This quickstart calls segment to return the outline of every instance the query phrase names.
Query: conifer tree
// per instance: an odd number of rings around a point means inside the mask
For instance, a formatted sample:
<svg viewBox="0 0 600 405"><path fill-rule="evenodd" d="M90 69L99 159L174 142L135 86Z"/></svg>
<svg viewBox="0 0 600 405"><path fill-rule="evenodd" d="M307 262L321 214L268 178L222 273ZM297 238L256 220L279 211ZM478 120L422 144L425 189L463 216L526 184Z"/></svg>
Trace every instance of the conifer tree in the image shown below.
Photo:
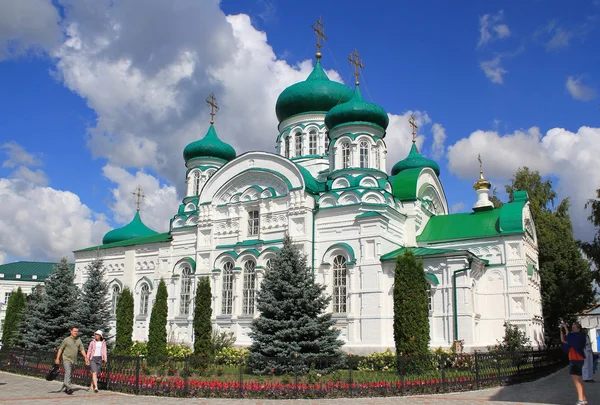
<svg viewBox="0 0 600 405"><path fill-rule="evenodd" d="M95 330L102 330L106 338L110 330L110 303L108 295L109 286L105 278L106 271L104 267L102 259L97 258L86 267L87 273L87 278L83 285L79 301L75 318L75 324L79 329L79 335L82 341L86 344L93 338Z"/></svg>
<svg viewBox="0 0 600 405"><path fill-rule="evenodd" d="M119 297L116 312L116 337L115 354L125 356L130 354L130 351L133 344L132 338L134 318L134 298L131 290L127 287L125 287Z"/></svg>
<svg viewBox="0 0 600 405"><path fill-rule="evenodd" d="M168 306L168 294L166 284L162 278L158 286L155 302L153 306L149 325L148 350L148 357L151 358L167 357L167 328ZM153 361L161 361L158 359L154 359Z"/></svg>
<svg viewBox="0 0 600 405"><path fill-rule="evenodd" d="M12 293L9 298L6 309L6 314L2 334L2 347L8 348L17 346L20 340L20 330L21 324L24 318L26 307L26 297L19 286L16 292Z"/></svg>
<svg viewBox="0 0 600 405"><path fill-rule="evenodd" d="M339 330L334 328L331 313L325 313L331 298L324 294L324 287L314 282L305 257L298 248L294 246L291 238L286 234L281 251L272 260L272 269L266 273L257 295L257 308L261 315L251 323L251 337L253 342L250 348L250 364L255 372L265 372L273 370L277 372L292 372L295 367L294 361L289 361L297 356L306 366L311 358L339 356L342 341L338 340ZM283 361L265 360L265 356L286 359Z"/></svg>
<svg viewBox="0 0 600 405"><path fill-rule="evenodd" d="M39 284L33 287L30 295L26 296L26 308L23 315L23 321L20 326L20 332L18 345L22 347L28 347L26 340L29 329L33 330L35 327L35 323L38 319L45 289L43 284Z"/></svg>
<svg viewBox="0 0 600 405"><path fill-rule="evenodd" d="M201 356L208 356L211 354L212 346L212 325L211 320L212 310L211 306L212 300L210 281L208 277L201 277L198 282L196 291L194 315L194 354Z"/></svg>
<svg viewBox="0 0 600 405"><path fill-rule="evenodd" d="M398 255L396 263L393 294L394 300L394 337L397 356L403 355L416 356L428 353L430 336L429 331L427 282L424 272L422 260L417 259L412 249L405 249L403 254Z"/></svg>
<svg viewBox="0 0 600 405"><path fill-rule="evenodd" d="M26 321L28 325L26 333L23 337L23 343L30 349L55 351L63 339L68 336L70 328L77 325L74 319L78 304L78 289L74 282L74 274L65 256L54 268L53 273L45 280L45 292L37 304L27 312Z"/></svg>

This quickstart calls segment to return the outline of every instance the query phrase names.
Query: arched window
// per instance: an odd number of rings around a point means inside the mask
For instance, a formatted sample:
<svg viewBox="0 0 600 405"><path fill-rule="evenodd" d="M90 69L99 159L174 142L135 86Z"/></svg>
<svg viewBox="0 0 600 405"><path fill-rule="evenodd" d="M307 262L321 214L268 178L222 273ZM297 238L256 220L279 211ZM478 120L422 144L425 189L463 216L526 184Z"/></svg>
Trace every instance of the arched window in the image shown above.
<svg viewBox="0 0 600 405"><path fill-rule="evenodd" d="M309 155L313 155L317 154L317 133L314 129L309 132Z"/></svg>
<svg viewBox="0 0 600 405"><path fill-rule="evenodd" d="M247 260L244 265L244 273L243 296L243 315L253 315L255 311L255 302L256 280L256 274L255 269L256 263L252 260Z"/></svg>
<svg viewBox="0 0 600 405"><path fill-rule="evenodd" d="M368 168L369 166L369 145L367 141L361 141L359 145L360 163L360 168Z"/></svg>
<svg viewBox="0 0 600 405"><path fill-rule="evenodd" d="M375 147L373 150L375 157L375 169L381 170L381 158L380 154L379 147Z"/></svg>
<svg viewBox="0 0 600 405"><path fill-rule="evenodd" d="M329 131L326 131L325 136L325 154L329 154L329 148L330 142L329 135Z"/></svg>
<svg viewBox="0 0 600 405"><path fill-rule="evenodd" d="M273 259L268 259L266 263L266 269L267 271L271 271L273 268Z"/></svg>
<svg viewBox="0 0 600 405"><path fill-rule="evenodd" d="M290 158L291 152L291 147L292 137L290 136L288 136L286 140L285 138L285 156L286 158Z"/></svg>
<svg viewBox="0 0 600 405"><path fill-rule="evenodd" d="M182 268L181 275L181 280L180 303L180 315L189 315L189 311L191 299L191 289L192 283L191 272L191 268L187 266Z"/></svg>
<svg viewBox="0 0 600 405"><path fill-rule="evenodd" d="M111 306L111 313L112 315L116 315L118 301L120 293L120 288L117 284L112 287Z"/></svg>
<svg viewBox="0 0 600 405"><path fill-rule="evenodd" d="M223 264L222 283L222 314L227 315L232 315L233 293L233 267L234 267L232 262L227 262Z"/></svg>
<svg viewBox="0 0 600 405"><path fill-rule="evenodd" d="M302 156L302 136L301 132L297 132L295 135L295 156Z"/></svg>
<svg viewBox="0 0 600 405"><path fill-rule="evenodd" d="M194 179L193 186L193 195L199 195L200 189L200 174L197 170L194 174L193 179Z"/></svg>
<svg viewBox="0 0 600 405"><path fill-rule="evenodd" d="M341 255L337 255L333 261L333 313L347 313L347 308L346 298L347 294L347 277L346 258Z"/></svg>
<svg viewBox="0 0 600 405"><path fill-rule="evenodd" d="M150 290L148 284L144 284L141 288L140 295L140 315L142 315L146 316L148 313L149 304Z"/></svg>
<svg viewBox="0 0 600 405"><path fill-rule="evenodd" d="M427 283L427 287L428 303L428 308L429 312L433 311L433 291L431 287L431 284Z"/></svg>
<svg viewBox="0 0 600 405"><path fill-rule="evenodd" d="M342 168L349 168L350 166L350 145L348 142L344 142L341 146L342 154Z"/></svg>

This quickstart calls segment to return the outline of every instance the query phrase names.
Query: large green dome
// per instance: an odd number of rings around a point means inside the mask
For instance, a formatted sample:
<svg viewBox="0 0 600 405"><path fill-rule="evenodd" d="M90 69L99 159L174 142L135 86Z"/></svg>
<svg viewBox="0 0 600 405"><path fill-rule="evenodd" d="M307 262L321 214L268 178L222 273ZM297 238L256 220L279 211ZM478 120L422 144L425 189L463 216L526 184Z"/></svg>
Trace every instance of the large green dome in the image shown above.
<svg viewBox="0 0 600 405"><path fill-rule="evenodd" d="M200 140L195 141L189 144L184 148L183 155L186 162L192 159L202 157L209 157L222 159L226 161L230 161L236 158L236 153L233 147L219 139L214 128L212 122L206 136Z"/></svg>
<svg viewBox="0 0 600 405"><path fill-rule="evenodd" d="M418 168L422 168L427 167L433 169L437 176L441 175L440 174L440 168L438 164L434 161L426 158L421 155L418 151L415 143L413 143L410 152L406 158L396 163L393 167L391 172L393 176L394 176L402 171L407 169Z"/></svg>
<svg viewBox="0 0 600 405"><path fill-rule="evenodd" d="M352 95L352 91L346 86L340 83L330 80L325 72L322 68L319 59L318 59L312 72L305 81L294 84L287 88L280 94L276 103L276 114L279 121L280 122L294 115L310 112L326 112L338 104L348 101Z"/></svg>
<svg viewBox="0 0 600 405"><path fill-rule="evenodd" d="M331 129L338 125L351 122L366 122L376 124L385 130L389 123L389 118L385 110L376 104L365 101L362 96L358 86L357 86L351 99L347 102L333 107L327 114L325 118L325 123L327 128Z"/></svg>
<svg viewBox="0 0 600 405"><path fill-rule="evenodd" d="M121 228L114 229L105 234L102 241L103 244L113 243L143 237L159 234L157 232L149 228L142 222L138 211L137 211L132 221L128 224Z"/></svg>

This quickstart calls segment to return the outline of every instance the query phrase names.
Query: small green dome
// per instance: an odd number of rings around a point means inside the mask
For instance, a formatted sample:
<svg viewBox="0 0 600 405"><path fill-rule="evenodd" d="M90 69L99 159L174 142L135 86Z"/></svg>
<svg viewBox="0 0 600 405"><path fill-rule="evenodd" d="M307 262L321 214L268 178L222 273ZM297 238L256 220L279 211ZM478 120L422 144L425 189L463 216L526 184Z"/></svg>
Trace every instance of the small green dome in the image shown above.
<svg viewBox="0 0 600 405"><path fill-rule="evenodd" d="M362 96L358 86L357 86L351 99L347 102L336 106L329 111L325 118L325 123L327 128L331 129L338 125L351 122L366 122L376 124L385 130L389 123L389 118L385 110L376 104L365 101Z"/></svg>
<svg viewBox="0 0 600 405"><path fill-rule="evenodd" d="M440 169L438 164L434 161L426 158L421 155L418 151L415 143L413 143L410 152L406 158L398 162L393 166L392 171L393 176L407 169L428 167L434 170L434 171L438 177L440 174Z"/></svg>
<svg viewBox="0 0 600 405"><path fill-rule="evenodd" d="M139 211L137 211L132 221L128 224L121 228L114 229L105 234L102 241L103 244L113 243L143 237L159 234L157 232L147 227L141 220Z"/></svg>
<svg viewBox="0 0 600 405"><path fill-rule="evenodd" d="M186 162L189 160L196 158L205 157L219 158L226 161L230 161L236 158L236 153L233 147L219 139L214 128L212 122L206 136L200 140L195 141L189 144L184 148L183 155Z"/></svg>
<svg viewBox="0 0 600 405"><path fill-rule="evenodd" d="M312 72L305 81L294 84L288 87L280 94L276 103L276 114L279 121L280 122L294 115L309 112L326 112L338 104L348 101L352 95L352 91L346 86L340 83L330 80L325 72L322 68L319 59L318 59Z"/></svg>

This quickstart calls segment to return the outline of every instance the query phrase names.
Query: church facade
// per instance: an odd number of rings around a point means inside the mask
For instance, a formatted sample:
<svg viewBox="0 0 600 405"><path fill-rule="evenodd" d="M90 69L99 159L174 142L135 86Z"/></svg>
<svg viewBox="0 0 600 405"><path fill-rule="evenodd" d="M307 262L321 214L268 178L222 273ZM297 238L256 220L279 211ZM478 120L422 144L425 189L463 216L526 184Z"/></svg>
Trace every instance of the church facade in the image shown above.
<svg viewBox="0 0 600 405"><path fill-rule="evenodd" d="M380 106L363 100L357 78L355 90L327 78L318 53L314 70L306 80L284 89L276 103L279 133L275 152L252 151L239 155L218 137L213 119L205 137L188 145L183 152L186 167L187 194L171 220L169 232L158 234L144 225L138 210L132 222L105 235L102 245L75 251L75 282L82 286L86 278L86 266L99 255L105 262L114 312L119 294L126 285L135 294L134 340L146 340L152 304L160 278L166 281L169 297L168 333L171 340L192 343L193 302L198 277L207 276L211 279L213 327L234 332L239 346L250 345L249 326L256 314L256 293L286 233L301 247L317 282L324 284L332 298L329 309L341 333L345 351L362 354L393 348L393 287L396 256L409 248L423 260L428 286L431 347L449 347L456 341L463 341L465 350L482 349L502 338L506 321L524 330L535 346L544 344L536 233L526 192L515 192L513 201L495 209L489 198L490 184L481 173L474 185L476 201L471 212L450 215L437 163L421 155L414 142L408 156L386 171L386 144L388 115ZM214 117L216 105L213 96L208 100Z"/></svg>

